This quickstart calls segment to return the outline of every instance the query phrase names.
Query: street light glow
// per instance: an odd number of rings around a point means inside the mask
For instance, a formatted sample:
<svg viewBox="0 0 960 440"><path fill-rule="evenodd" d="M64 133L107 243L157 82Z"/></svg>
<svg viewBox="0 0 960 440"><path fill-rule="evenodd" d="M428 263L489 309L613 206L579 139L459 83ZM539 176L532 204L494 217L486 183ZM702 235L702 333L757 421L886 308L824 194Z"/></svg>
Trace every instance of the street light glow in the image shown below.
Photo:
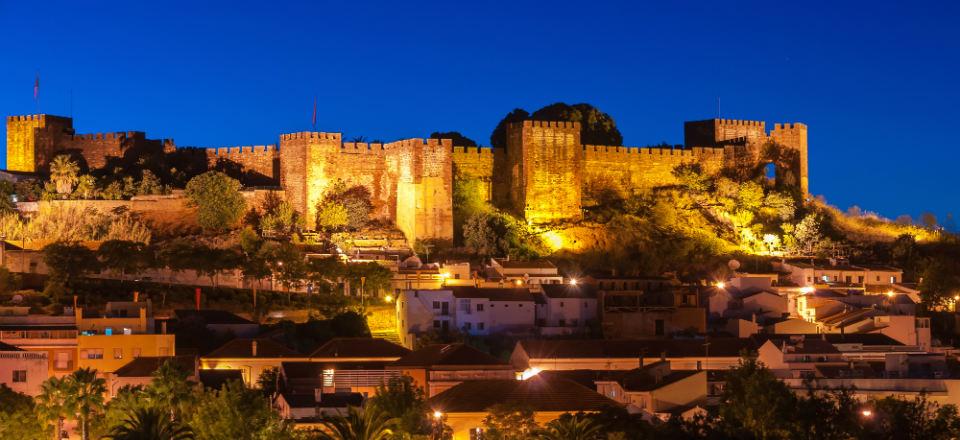
<svg viewBox="0 0 960 440"><path fill-rule="evenodd" d="M716 285L717 288L721 289L725 289L725 283L723 282L717 282Z"/></svg>
<svg viewBox="0 0 960 440"><path fill-rule="evenodd" d="M574 286L578 285L578 281L579 282L576 278L571 278L573 279L570 279L569 283Z"/></svg>
<svg viewBox="0 0 960 440"><path fill-rule="evenodd" d="M441 419L443 415L444 414L440 411L434 411L433 413L433 417L436 419Z"/></svg>

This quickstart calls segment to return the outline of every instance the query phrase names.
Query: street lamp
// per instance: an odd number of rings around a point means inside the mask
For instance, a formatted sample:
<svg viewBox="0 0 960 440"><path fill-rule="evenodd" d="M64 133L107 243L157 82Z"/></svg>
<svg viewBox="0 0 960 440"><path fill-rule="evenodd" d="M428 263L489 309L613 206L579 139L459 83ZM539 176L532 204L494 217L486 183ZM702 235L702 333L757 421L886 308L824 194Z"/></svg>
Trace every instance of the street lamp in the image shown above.
<svg viewBox="0 0 960 440"><path fill-rule="evenodd" d="M864 409L861 411L861 415L866 418L871 418L873 414L871 409Z"/></svg>
<svg viewBox="0 0 960 440"><path fill-rule="evenodd" d="M443 436L443 413L436 409L433 413L433 421L432 434L431 438L434 440L441 440Z"/></svg>

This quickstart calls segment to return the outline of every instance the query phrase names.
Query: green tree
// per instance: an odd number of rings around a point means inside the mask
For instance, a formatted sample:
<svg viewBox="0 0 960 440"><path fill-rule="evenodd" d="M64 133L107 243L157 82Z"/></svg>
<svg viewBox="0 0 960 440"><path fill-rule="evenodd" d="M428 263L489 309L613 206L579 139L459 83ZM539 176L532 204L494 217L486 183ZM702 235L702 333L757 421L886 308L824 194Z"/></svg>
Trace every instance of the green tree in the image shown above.
<svg viewBox="0 0 960 440"><path fill-rule="evenodd" d="M455 131L449 132L434 132L430 134L429 138L434 139L451 139L454 146L465 146L474 147L477 145L475 141L463 135L459 132Z"/></svg>
<svg viewBox="0 0 960 440"><path fill-rule="evenodd" d="M57 242L45 246L42 251L44 261L50 272L51 283L71 287L73 280L97 269L99 265L95 253L83 245L74 243Z"/></svg>
<svg viewBox="0 0 960 440"><path fill-rule="evenodd" d="M37 415L37 409L33 399L29 396L14 391L5 384L0 384L0 438L9 439L19 439L23 440L36 439L47 437L45 425Z"/></svg>
<svg viewBox="0 0 960 440"><path fill-rule="evenodd" d="M522 109L516 108L503 117L490 135L490 144L493 148L504 149L507 147L506 140L506 129L509 124L522 121L530 118L530 114L526 111Z"/></svg>
<svg viewBox="0 0 960 440"><path fill-rule="evenodd" d="M278 392L279 372L278 368L266 368L261 373L257 380L258 385L262 394L267 398L271 398Z"/></svg>
<svg viewBox="0 0 960 440"><path fill-rule="evenodd" d="M820 228L820 218L815 214L808 214L795 226L793 236L797 248L791 251L795 253L809 253L816 250L820 241L822 240L822 236Z"/></svg>
<svg viewBox="0 0 960 440"><path fill-rule="evenodd" d="M54 426L53 439L60 440L66 418L73 416L76 412L76 401L74 398L73 382L68 378L63 378L51 377L44 382L41 386L41 393L37 397L37 407L40 417L47 422L53 422Z"/></svg>
<svg viewBox="0 0 960 440"><path fill-rule="evenodd" d="M265 235L278 236L288 236L297 230L300 225L299 215L289 203L285 201L280 201L274 209L265 212L260 221L260 226Z"/></svg>
<svg viewBox="0 0 960 440"><path fill-rule="evenodd" d="M567 413L548 423L539 434L540 440L598 440L603 438L603 427L598 424L591 418L581 415L571 414Z"/></svg>
<svg viewBox="0 0 960 440"><path fill-rule="evenodd" d="M156 195L163 194L164 188L159 178L154 173L149 170L144 170L140 181L136 186L136 195Z"/></svg>
<svg viewBox="0 0 960 440"><path fill-rule="evenodd" d="M899 399L890 396L872 402L873 414L871 418L865 422L866 430L870 433L866 438L917 440L946 440L960 438L960 417L958 417L957 407L953 405L939 405L935 402L928 400L923 394L911 400Z"/></svg>
<svg viewBox="0 0 960 440"><path fill-rule="evenodd" d="M196 385L191 383L187 380L191 372L184 371L173 359L166 359L152 375L151 383L144 391L143 395L157 407L167 411L171 420L182 420L184 415L195 402L195 393Z"/></svg>
<svg viewBox="0 0 960 440"><path fill-rule="evenodd" d="M150 266L150 262L152 254L144 244L139 242L123 240L110 240L102 242L97 252L98 260L103 268L115 270L119 272L122 280L124 280L126 274L135 274Z"/></svg>
<svg viewBox="0 0 960 440"><path fill-rule="evenodd" d="M709 179L704 174L700 165L695 163L682 164L675 167L672 172L673 176L676 178L680 185L694 192L701 192L706 191L709 187Z"/></svg>
<svg viewBox="0 0 960 440"><path fill-rule="evenodd" d="M793 220L796 210L795 200L788 194L783 192L771 191L764 199L762 209L767 216L784 221Z"/></svg>
<svg viewBox="0 0 960 440"><path fill-rule="evenodd" d="M185 192L189 205L196 208L198 224L205 230L212 232L221 232L227 230L239 221L246 209L246 204L243 197L240 193L241 186L240 182L218 171L210 171L193 178L187 183Z"/></svg>
<svg viewBox="0 0 960 440"><path fill-rule="evenodd" d="M728 371L725 376L726 382L721 400L723 404L719 406L719 417L722 422L722 430L736 438L752 438L760 440L786 438L789 433L789 426L796 403L796 397L790 389L754 358L745 358L740 361L739 366Z"/></svg>
<svg viewBox="0 0 960 440"><path fill-rule="evenodd" d="M119 200L124 198L123 188L121 183L117 181L113 181L106 186L101 193L102 197L107 200Z"/></svg>
<svg viewBox="0 0 960 440"><path fill-rule="evenodd" d="M67 378L70 384L70 398L74 403L77 414L77 418L81 431L81 440L89 440L89 428L91 420L103 412L104 408L104 395L107 391L105 379L97 377L95 369L83 368L73 372Z"/></svg>
<svg viewBox="0 0 960 440"><path fill-rule="evenodd" d="M278 440L293 439L297 436L289 422L283 421L258 390L248 389L240 381L231 381L218 390L202 390L189 414L189 426L193 427L196 440L274 439Z"/></svg>
<svg viewBox="0 0 960 440"><path fill-rule="evenodd" d="M763 187L758 183L750 181L740 183L739 189L737 203L740 208L755 211L761 207L764 199L764 194Z"/></svg>
<svg viewBox="0 0 960 440"><path fill-rule="evenodd" d="M411 377L405 375L400 377L391 378L387 383L378 387L375 394L368 402L368 408L375 408L396 421L397 432L407 435L425 435L430 433L430 421L427 416L430 410L426 402L426 397L422 389L416 385Z"/></svg>
<svg viewBox="0 0 960 440"><path fill-rule="evenodd" d="M115 427L103 438L113 440L191 440L195 438L192 431L189 427L183 426L172 420L161 410L157 408L139 408L130 413L121 425Z"/></svg>
<svg viewBox="0 0 960 440"><path fill-rule="evenodd" d="M556 103L544 107L534 112L529 118L534 120L580 122L581 126L581 143L587 145L611 145L618 146L623 144L623 138L612 117L590 104L584 103L570 105L563 103Z"/></svg>
<svg viewBox="0 0 960 440"><path fill-rule="evenodd" d="M349 216L346 207L341 204L327 200L322 200L317 207L317 217L316 221L317 227L325 231L330 232L341 230L349 224Z"/></svg>
<svg viewBox="0 0 960 440"><path fill-rule="evenodd" d="M319 438L325 440L389 440L394 433L393 429L397 422L386 413L373 407L362 409L350 406L346 416L338 416L329 418L323 421L324 430L320 433Z"/></svg>
<svg viewBox="0 0 960 440"><path fill-rule="evenodd" d="M942 259L936 258L930 260L922 272L921 281L919 286L924 302L930 305L948 305L960 291L960 278L958 274L956 265L948 263Z"/></svg>
<svg viewBox="0 0 960 440"><path fill-rule="evenodd" d="M488 415L483 419L485 435L484 439L495 440L530 440L540 429L534 419L534 413L530 408L509 404L497 404L487 409Z"/></svg>
<svg viewBox="0 0 960 440"><path fill-rule="evenodd" d="M78 181L78 176L80 169L78 165L66 155L57 155L50 164L50 178L55 187L57 193L62 195L69 194L73 191L73 187Z"/></svg>
<svg viewBox="0 0 960 440"><path fill-rule="evenodd" d="M84 174L79 177L77 181L77 185L73 193L75 198L87 200L96 198L98 190L96 180L94 176L88 174Z"/></svg>

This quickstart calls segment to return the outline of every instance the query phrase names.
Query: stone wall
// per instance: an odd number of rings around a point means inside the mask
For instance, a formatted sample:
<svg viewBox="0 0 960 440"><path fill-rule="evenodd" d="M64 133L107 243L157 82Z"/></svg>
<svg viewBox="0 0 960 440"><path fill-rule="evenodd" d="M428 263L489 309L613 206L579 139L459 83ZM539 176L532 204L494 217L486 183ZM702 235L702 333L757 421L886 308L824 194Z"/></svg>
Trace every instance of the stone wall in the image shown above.
<svg viewBox="0 0 960 440"><path fill-rule="evenodd" d="M233 175L239 174L243 182L265 185L278 185L280 178L280 157L275 145L259 145L255 146L243 146L216 148L206 148L207 168L221 170Z"/></svg>
<svg viewBox="0 0 960 440"><path fill-rule="evenodd" d="M646 148L611 146L598 146L586 145L584 149L583 183L585 190L611 189L626 197L636 190L677 183L672 171L681 164L700 164L705 173L716 174L722 169L724 161L724 148L698 147L689 149L661 147Z"/></svg>
<svg viewBox="0 0 960 440"><path fill-rule="evenodd" d="M503 151L490 148L478 147L466 147L454 146L451 156L454 173L467 178L475 179L481 182L482 186L481 191L485 201L492 201L493 197L493 188L492 181L494 173L494 166L495 162L494 153Z"/></svg>
<svg viewBox="0 0 960 440"><path fill-rule="evenodd" d="M580 142L580 123L548 121L524 121L508 125L507 131L507 157L508 169L496 172L507 172L510 180L510 198L513 211L529 222L540 223L561 220L575 220L581 218L581 201L583 148Z"/></svg>

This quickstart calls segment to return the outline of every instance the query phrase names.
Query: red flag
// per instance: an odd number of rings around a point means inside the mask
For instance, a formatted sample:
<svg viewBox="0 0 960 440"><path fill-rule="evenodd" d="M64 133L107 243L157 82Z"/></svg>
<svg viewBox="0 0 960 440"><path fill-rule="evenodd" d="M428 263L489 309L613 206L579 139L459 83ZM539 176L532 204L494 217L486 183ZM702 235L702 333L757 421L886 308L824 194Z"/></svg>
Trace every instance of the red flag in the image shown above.
<svg viewBox="0 0 960 440"><path fill-rule="evenodd" d="M34 99L37 100L39 95L39 88L40 84L39 75L38 73L35 78L35 82L33 91L34 95Z"/></svg>
<svg viewBox="0 0 960 440"><path fill-rule="evenodd" d="M201 308L201 288L197 287L195 290L195 295L196 309L198 312Z"/></svg>
<svg viewBox="0 0 960 440"><path fill-rule="evenodd" d="M312 125L315 129L316 126L317 120L317 98L315 97L313 105Z"/></svg>

